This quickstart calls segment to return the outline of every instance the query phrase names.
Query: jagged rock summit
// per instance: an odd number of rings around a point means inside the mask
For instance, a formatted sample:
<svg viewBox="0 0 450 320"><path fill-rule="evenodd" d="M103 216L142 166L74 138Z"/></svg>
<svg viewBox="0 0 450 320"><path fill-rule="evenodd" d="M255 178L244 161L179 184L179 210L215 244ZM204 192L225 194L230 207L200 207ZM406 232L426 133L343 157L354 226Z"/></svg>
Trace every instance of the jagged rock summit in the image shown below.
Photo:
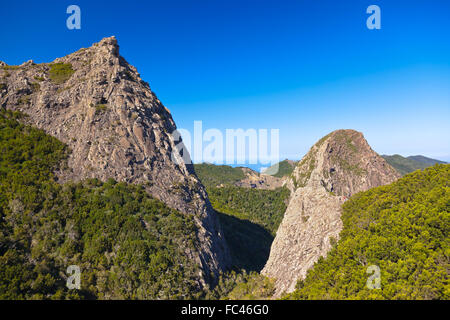
<svg viewBox="0 0 450 320"><path fill-rule="evenodd" d="M339 234L342 229L341 212L341 205L353 194L378 186L391 183L400 177L399 173L393 168L380 156L370 148L362 133L352 130L337 130L320 139L297 165L287 182L287 186L291 191L291 198L282 222L272 245L270 255L262 273L267 276L275 279L276 297L293 291L298 280L304 278L307 272L321 256L325 257L334 242L338 240Z"/></svg>
<svg viewBox="0 0 450 320"><path fill-rule="evenodd" d="M20 111L28 115L27 122L46 131L68 145L72 151L68 163L69 169L56 173L60 181L76 181L87 178L97 178L104 181L110 178L131 183L144 184L148 192L174 209L194 216L198 227L199 246L196 252L185 252L200 265L203 272L200 282L211 281L210 276L228 267L230 260L229 252L217 217L210 204L204 188L197 178L192 165L181 162L178 153L173 153L179 161L173 161L172 156L176 143L172 135L176 127L171 115L150 89L148 83L144 82L135 68L119 55L119 47L115 36L104 39L88 48L84 48L50 63L36 64L31 60L19 66L0 65L0 107Z"/></svg>

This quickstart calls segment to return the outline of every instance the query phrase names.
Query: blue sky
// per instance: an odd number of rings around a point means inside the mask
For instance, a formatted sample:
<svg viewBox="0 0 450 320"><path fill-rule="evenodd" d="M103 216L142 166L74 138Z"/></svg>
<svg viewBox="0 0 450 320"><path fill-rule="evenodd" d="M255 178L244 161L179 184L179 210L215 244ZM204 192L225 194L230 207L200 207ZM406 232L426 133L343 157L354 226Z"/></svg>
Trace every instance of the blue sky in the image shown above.
<svg viewBox="0 0 450 320"><path fill-rule="evenodd" d="M9 1L0 5L0 60L10 64L19 64L30 59L36 62L48 62L112 35L118 38L121 55L134 65L161 100L170 110L179 128L192 129L194 120L203 120L203 129L250 128L280 129L280 158L298 159L322 136L335 129L350 128L362 131L374 150L381 154L424 155L450 161L450 1L443 0L411 1L359 0L339 1L317 0L277 1L172 0L144 1ZM81 7L81 30L67 30L66 25L66 9L71 3ZM369 30L366 26L366 7L376 3L381 9L381 30Z"/></svg>

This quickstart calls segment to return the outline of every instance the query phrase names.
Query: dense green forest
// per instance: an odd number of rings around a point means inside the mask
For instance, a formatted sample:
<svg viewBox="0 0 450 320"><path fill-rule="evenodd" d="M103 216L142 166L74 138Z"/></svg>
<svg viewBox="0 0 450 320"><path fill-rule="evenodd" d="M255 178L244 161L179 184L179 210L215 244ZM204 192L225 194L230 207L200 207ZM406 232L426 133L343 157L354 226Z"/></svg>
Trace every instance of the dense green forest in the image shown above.
<svg viewBox="0 0 450 320"><path fill-rule="evenodd" d="M450 165L437 165L430 168L407 175L393 184L379 187L355 195L343 205L342 221L344 225L339 241L328 254L326 258L321 258L309 272L304 280L298 282L296 291L285 298L292 299L450 299L450 286L449 282L450 264ZM366 285L371 274L366 271L371 264L380 268L380 289L369 289Z"/></svg>
<svg viewBox="0 0 450 320"><path fill-rule="evenodd" d="M19 123L20 114L2 111L0 115L0 299L57 299L68 298L167 299L198 298L201 294L197 281L198 269L185 254L185 248L194 246L196 239L193 219L169 208L147 194L142 186L119 183L112 180L102 182L94 179L76 183L56 184L52 171L63 165L69 151L63 143L39 130ZM67 269L68 265L79 265L81 272L81 290L70 290L66 288Z"/></svg>
<svg viewBox="0 0 450 320"><path fill-rule="evenodd" d="M214 289L207 292L206 299L238 300L260 300L271 299L275 291L274 281L254 271L248 272L245 270L241 270L237 272L231 271L226 273L221 276L218 283Z"/></svg>
<svg viewBox="0 0 450 320"><path fill-rule="evenodd" d="M195 171L199 178L206 188L213 207L217 213L223 229L225 237L231 252L233 263L233 270L222 274L216 287L212 290L207 292L206 298L211 299L268 299L273 295L274 285L273 281L257 273L264 267L270 253L270 248L279 225L283 217L289 196L289 191L286 187L273 190L256 189L234 186L235 183L246 177L241 168L234 168L229 166L208 164L195 164Z"/></svg>
<svg viewBox="0 0 450 320"><path fill-rule="evenodd" d="M233 167L225 165L217 165L206 163L200 164L194 164L195 171L202 183L206 188L210 188L215 187L222 185L233 185L237 182L245 178L245 174L240 167Z"/></svg>
<svg viewBox="0 0 450 320"><path fill-rule="evenodd" d="M266 262L270 253L270 248L277 230L286 209L286 203L289 196L289 190L286 188L279 188L275 190L269 190L255 189L232 186L227 186L219 188L209 187L207 190L212 204L218 215L223 228L225 237L232 253L233 263L236 268L251 271L260 271Z"/></svg>
<svg viewBox="0 0 450 320"><path fill-rule="evenodd" d="M401 174L404 175L412 172L419 169L424 169L431 166L435 164L442 164L446 162L444 162L422 156L414 156L404 157L397 154L392 156L386 155L381 156L393 167Z"/></svg>
<svg viewBox="0 0 450 320"><path fill-rule="evenodd" d="M200 180L206 187L212 206L217 212L223 228L225 237L230 247L235 268L249 271L261 271L269 255L271 244L284 214L289 196L289 190L285 187L272 190L268 190L239 187L233 184L246 177L241 168L234 168L226 165L196 164L195 169Z"/></svg>
<svg viewBox="0 0 450 320"><path fill-rule="evenodd" d="M257 189L229 186L218 188L209 188L207 189L212 205L218 211L242 219L248 220L261 226L275 236L278 227L282 220L290 193L288 189L284 187L273 190Z"/></svg>

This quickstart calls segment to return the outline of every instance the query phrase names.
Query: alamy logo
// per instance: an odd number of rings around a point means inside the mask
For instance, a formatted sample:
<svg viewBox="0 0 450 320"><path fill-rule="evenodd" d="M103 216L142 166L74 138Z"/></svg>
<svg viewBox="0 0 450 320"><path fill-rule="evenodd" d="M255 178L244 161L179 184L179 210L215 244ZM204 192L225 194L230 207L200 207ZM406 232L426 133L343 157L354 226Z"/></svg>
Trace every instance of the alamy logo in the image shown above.
<svg viewBox="0 0 450 320"><path fill-rule="evenodd" d="M381 10L379 6L375 5L370 5L367 9L366 14L371 14L368 18L366 24L368 29L370 30L377 29L381 29Z"/></svg>
<svg viewBox="0 0 450 320"><path fill-rule="evenodd" d="M67 280L66 285L68 289L80 289L81 287L81 274L80 267L76 265L71 265L67 268L66 272L70 275Z"/></svg>
<svg viewBox="0 0 450 320"><path fill-rule="evenodd" d="M80 29L81 29L81 10L79 6L75 5L70 5L69 7L68 5L66 12L68 14L72 14L67 18L66 22L66 25L69 30Z"/></svg>
<svg viewBox="0 0 450 320"><path fill-rule="evenodd" d="M366 285L368 289L380 289L381 287L381 277L380 268L376 265L369 265L366 271L367 274L371 274L371 275L367 280Z"/></svg>
<svg viewBox="0 0 450 320"><path fill-rule="evenodd" d="M190 131L185 129L179 129L171 133L176 146L172 153L172 161L179 163L192 164L190 155L193 155L194 161L198 163L207 162L218 164L226 164L230 165L237 164L260 164L265 167L272 167L276 173L278 170L274 167L279 161L279 129L256 129L252 128L246 129L226 129L225 132L215 128L211 128L203 131L202 121L194 121L194 130L192 135Z"/></svg>

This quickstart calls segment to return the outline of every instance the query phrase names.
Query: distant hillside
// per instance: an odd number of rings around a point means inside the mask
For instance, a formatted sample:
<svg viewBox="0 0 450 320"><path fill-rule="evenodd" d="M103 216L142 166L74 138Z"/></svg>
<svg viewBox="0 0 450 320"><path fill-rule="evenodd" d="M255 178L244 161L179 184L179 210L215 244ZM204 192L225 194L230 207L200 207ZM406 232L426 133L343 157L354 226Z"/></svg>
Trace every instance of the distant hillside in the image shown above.
<svg viewBox="0 0 450 320"><path fill-rule="evenodd" d="M400 155L396 154L394 155L382 155L383 158L393 167L399 172L403 175L407 174L419 169L424 169L431 166L435 164L445 164L445 162L419 155L415 156L404 157Z"/></svg>
<svg viewBox="0 0 450 320"><path fill-rule="evenodd" d="M450 214L449 210L450 196L450 165L438 165L409 174L393 183L356 194L343 205L342 221L344 226L339 241L328 254L326 258L321 258L308 273L306 278L297 284L296 291L287 297L291 299L422 299L441 299L448 300L450 296L450 286L448 281L450 240L448 236L450 229ZM380 271L380 288L376 290L368 289L367 282L374 273L369 271L368 266L377 266Z"/></svg>
<svg viewBox="0 0 450 320"><path fill-rule="evenodd" d="M277 177L282 178L291 174L297 162L290 160L286 159L266 169L263 173L269 175L271 175Z"/></svg>
<svg viewBox="0 0 450 320"><path fill-rule="evenodd" d="M194 164L195 171L198 177L202 182L205 187L216 187L220 185L233 185L239 181L244 179L246 176L243 171L242 168L238 167L235 168L230 166L224 165L217 165L205 163L200 164Z"/></svg>
<svg viewBox="0 0 450 320"><path fill-rule="evenodd" d="M248 271L260 271L263 267L268 258L271 245L279 225L286 209L286 203L289 197L289 190L285 187L274 190L265 190L231 186L217 188L206 188L213 207L218 214L224 233L226 239L231 252L233 266L238 269L244 269Z"/></svg>
<svg viewBox="0 0 450 320"><path fill-rule="evenodd" d="M246 167L233 167L226 165L217 165L206 163L195 164L194 167L198 177L206 187L216 187L235 186L247 188L262 189L275 190L283 186L283 180L277 177L259 173L256 171Z"/></svg>
<svg viewBox="0 0 450 320"><path fill-rule="evenodd" d="M420 155L415 155L417 156L411 156L407 157L408 159L417 161L423 163L427 164L430 166L437 164L446 164L446 162L430 158Z"/></svg>

